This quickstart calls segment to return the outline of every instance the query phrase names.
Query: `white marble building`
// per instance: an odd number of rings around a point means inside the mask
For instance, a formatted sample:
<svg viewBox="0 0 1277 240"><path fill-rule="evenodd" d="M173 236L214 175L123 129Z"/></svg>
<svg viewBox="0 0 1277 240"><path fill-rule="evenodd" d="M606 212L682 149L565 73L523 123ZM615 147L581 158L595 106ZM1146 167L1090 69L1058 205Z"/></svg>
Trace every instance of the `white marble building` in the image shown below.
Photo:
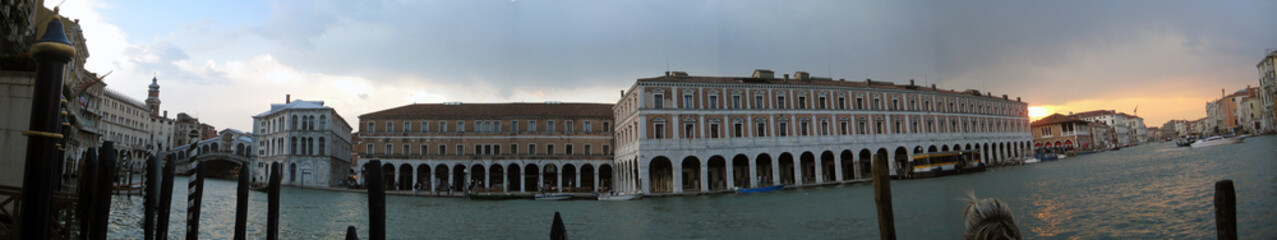
<svg viewBox="0 0 1277 240"><path fill-rule="evenodd" d="M320 187L336 186L350 174L351 156L351 127L333 108L325 106L322 101L287 100L282 104L271 104L270 110L253 116L253 143L257 145L254 149L254 177L259 181L266 181L270 164L277 162L283 164L283 184L297 186Z"/></svg>

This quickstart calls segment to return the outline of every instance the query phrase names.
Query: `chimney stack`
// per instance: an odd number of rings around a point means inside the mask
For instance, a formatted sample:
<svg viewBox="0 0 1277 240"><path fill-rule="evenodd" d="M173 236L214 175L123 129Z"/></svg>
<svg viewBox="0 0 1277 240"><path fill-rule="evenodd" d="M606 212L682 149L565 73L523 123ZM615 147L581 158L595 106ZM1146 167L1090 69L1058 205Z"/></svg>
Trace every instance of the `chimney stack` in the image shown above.
<svg viewBox="0 0 1277 240"><path fill-rule="evenodd" d="M915 83L914 79L910 79L909 82L910 82L910 86L914 86L915 84Z"/></svg>
<svg viewBox="0 0 1277 240"><path fill-rule="evenodd" d="M291 102L291 94L286 94L286 99L285 103L287 104Z"/></svg>
<svg viewBox="0 0 1277 240"><path fill-rule="evenodd" d="M783 74L784 79L784 83L785 82L787 83L789 79L789 74Z"/></svg>

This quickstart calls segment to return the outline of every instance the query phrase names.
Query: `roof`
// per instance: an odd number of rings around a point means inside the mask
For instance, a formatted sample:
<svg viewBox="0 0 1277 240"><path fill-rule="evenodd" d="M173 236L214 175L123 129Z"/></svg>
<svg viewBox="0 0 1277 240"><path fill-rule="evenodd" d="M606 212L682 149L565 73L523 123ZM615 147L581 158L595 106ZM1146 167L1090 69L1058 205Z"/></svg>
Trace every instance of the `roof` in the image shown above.
<svg viewBox="0 0 1277 240"><path fill-rule="evenodd" d="M861 81L847 81L842 79L836 80L830 78L814 77L808 77L804 79L792 78L788 79L782 78L727 77L701 76L685 76L671 75L637 79L638 83L650 82L655 83L696 83L719 84L769 84L780 85L784 84L818 86L828 86L862 88L895 89L918 91L925 91L972 96L976 94L980 97L1009 101L1017 101L1013 99L1004 99L1000 96L990 95L990 93L970 89L962 91L939 89L926 86L909 84L895 84L891 82L868 79Z"/></svg>
<svg viewBox="0 0 1277 240"><path fill-rule="evenodd" d="M271 109L267 111L254 116L255 117L261 117L271 115L277 112L285 110L302 109L331 109L331 107L325 107L323 101L307 101L298 99L284 104L271 104Z"/></svg>
<svg viewBox="0 0 1277 240"><path fill-rule="evenodd" d="M382 117L418 117L422 116L441 117L495 117L528 116L579 117L611 118L613 104L597 103L552 103L458 103L436 104L412 104L360 115L361 119L367 117L377 118Z"/></svg>
<svg viewBox="0 0 1277 240"><path fill-rule="evenodd" d="M133 105L136 107L144 109L148 109L147 105L140 101L138 101L130 97L125 95L118 92L113 89L108 88L104 88L104 93L107 97L116 99L118 101Z"/></svg>
<svg viewBox="0 0 1277 240"><path fill-rule="evenodd" d="M1043 118L1033 122L1031 124L1032 127L1051 125L1063 123L1074 122L1089 123L1086 121L1082 120L1078 117L1074 116L1068 116L1056 113Z"/></svg>
<svg viewBox="0 0 1277 240"><path fill-rule="evenodd" d="M1083 118L1099 116L1108 115L1113 115L1117 113L1113 110L1092 110L1094 111L1090 111L1078 113L1071 115L1079 118Z"/></svg>

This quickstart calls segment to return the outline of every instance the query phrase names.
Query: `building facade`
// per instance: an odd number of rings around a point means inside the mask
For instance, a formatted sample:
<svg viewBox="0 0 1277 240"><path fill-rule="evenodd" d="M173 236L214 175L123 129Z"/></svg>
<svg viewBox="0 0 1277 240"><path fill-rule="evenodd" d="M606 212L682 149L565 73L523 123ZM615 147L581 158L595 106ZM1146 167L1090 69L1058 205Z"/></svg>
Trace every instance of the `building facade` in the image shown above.
<svg viewBox="0 0 1277 240"><path fill-rule="evenodd" d="M899 174L910 157L923 153L979 149L986 163L996 163L1029 155L1031 140L1026 103L973 90L963 92L869 80L861 82L815 78L804 72L777 79L770 70L756 70L751 77L704 77L675 72L658 77L640 79L624 93L613 110L616 121L616 156L618 189L626 192L639 191L656 194L725 191L738 187L744 188L774 185L814 185L869 178L870 158L888 158L893 176Z"/></svg>
<svg viewBox="0 0 1277 240"><path fill-rule="evenodd" d="M272 163L282 163L283 184L295 186L318 187L326 187L337 186L350 175L351 127L333 108L325 106L322 101L287 100L282 104L272 104L269 111L253 116L253 124L255 132L252 136L256 152L253 158L254 178L266 181Z"/></svg>
<svg viewBox="0 0 1277 240"><path fill-rule="evenodd" d="M1067 116L1059 114L1054 114L1038 120L1031 123L1035 151L1057 153L1076 153L1081 151L1085 151L1101 149L1095 143L1096 137L1091 134L1092 130L1090 122L1082 120L1072 116Z"/></svg>
<svg viewBox="0 0 1277 240"><path fill-rule="evenodd" d="M142 159L150 153L148 146L153 145L150 131L151 125L149 108L141 102L108 88L105 91L103 104L101 108L102 116L101 132L103 141L110 141L115 142L115 147L119 152L121 160L135 160Z"/></svg>
<svg viewBox="0 0 1277 240"><path fill-rule="evenodd" d="M1258 91L1261 104L1260 119L1262 126L1266 126L1266 132L1270 133L1277 130L1277 51L1270 51L1257 65L1258 73L1260 82Z"/></svg>
<svg viewBox="0 0 1277 240"><path fill-rule="evenodd" d="M439 104L413 104L361 115L358 134L361 164L359 173L361 182L368 168L378 167L384 170L388 190L411 190L418 185L425 192L445 193L451 190L457 193L465 191L517 193L548 192L598 192L613 189L613 136L612 104L580 103L454 103ZM366 165L371 160L380 160L381 166Z"/></svg>

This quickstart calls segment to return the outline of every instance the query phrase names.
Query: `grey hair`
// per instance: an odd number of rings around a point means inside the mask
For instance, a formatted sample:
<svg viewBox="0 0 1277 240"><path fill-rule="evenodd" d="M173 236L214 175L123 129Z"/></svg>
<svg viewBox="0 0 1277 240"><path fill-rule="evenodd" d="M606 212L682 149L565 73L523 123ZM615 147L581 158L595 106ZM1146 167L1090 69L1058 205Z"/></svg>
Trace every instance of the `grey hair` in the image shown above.
<svg viewBox="0 0 1277 240"><path fill-rule="evenodd" d="M966 230L965 234L968 239L982 240L991 239L1011 239L1018 240L1022 238L1011 211L1010 207L1004 203L996 199L990 198L981 199L977 198L973 192L968 192L969 198L964 200L968 203L964 211L964 219Z"/></svg>

